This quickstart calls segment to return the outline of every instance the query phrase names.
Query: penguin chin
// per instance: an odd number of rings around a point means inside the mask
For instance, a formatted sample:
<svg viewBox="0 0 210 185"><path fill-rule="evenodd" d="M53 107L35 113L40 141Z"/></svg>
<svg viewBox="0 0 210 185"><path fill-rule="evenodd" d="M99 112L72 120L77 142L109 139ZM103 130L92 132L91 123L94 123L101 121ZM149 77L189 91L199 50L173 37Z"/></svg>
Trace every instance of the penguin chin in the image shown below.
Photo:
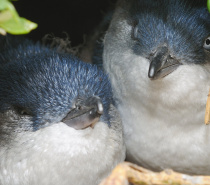
<svg viewBox="0 0 210 185"><path fill-rule="evenodd" d="M95 120L91 123L84 127L81 127L80 129L79 125L80 127L80 123L78 123L78 127L72 127L73 126L66 124L68 123L61 122L61 123L66 125L71 128L75 130L79 130L77 131L82 130L91 129L95 129L94 128L99 121L99 119Z"/></svg>
<svg viewBox="0 0 210 185"><path fill-rule="evenodd" d="M101 125L108 125L104 123L99 121L100 122L97 122L86 127L87 128L80 129L76 129L67 125L67 124L63 122L59 122L50 126L52 130L53 129L59 127L59 129L63 129L67 130L72 133L87 133L96 132L100 130ZM47 127L46 129L48 129Z"/></svg>

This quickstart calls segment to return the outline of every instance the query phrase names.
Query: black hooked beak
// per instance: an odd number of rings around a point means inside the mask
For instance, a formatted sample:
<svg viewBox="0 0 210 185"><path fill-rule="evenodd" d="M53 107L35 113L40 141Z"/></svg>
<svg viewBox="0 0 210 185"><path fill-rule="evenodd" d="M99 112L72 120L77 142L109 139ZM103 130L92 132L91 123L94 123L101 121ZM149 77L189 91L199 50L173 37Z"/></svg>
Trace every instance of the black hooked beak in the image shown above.
<svg viewBox="0 0 210 185"><path fill-rule="evenodd" d="M153 55L149 58L151 62L149 67L148 76L150 79L154 80L162 78L171 73L178 68L181 64L178 60L170 56L169 51L168 53L168 49L166 46L162 46L164 47L158 48L158 49L154 55Z"/></svg>
<svg viewBox="0 0 210 185"><path fill-rule="evenodd" d="M95 96L94 96L84 100L78 97L75 103L75 108L72 109L62 121L63 122L69 126L76 129L84 129L90 126L93 127L99 121L100 117L103 113L103 105L100 98Z"/></svg>

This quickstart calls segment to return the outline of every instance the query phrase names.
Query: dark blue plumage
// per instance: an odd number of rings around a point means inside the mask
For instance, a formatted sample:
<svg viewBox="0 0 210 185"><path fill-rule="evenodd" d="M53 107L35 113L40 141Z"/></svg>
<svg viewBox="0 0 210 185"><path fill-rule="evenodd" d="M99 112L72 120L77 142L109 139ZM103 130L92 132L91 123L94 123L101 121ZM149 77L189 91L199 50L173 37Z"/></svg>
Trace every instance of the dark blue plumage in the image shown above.
<svg viewBox="0 0 210 185"><path fill-rule="evenodd" d="M151 53L157 47L167 41L170 50L176 54L182 61L184 53L188 53L188 56L183 59L185 59L183 63L205 63L205 55L204 50L202 50L204 41L209 34L210 26L210 15L206 7L206 0L196 1L185 0L181 1L170 1L166 0L156 1L151 0L147 1L141 0L138 1L134 0L130 1L127 7L126 13L129 17L127 21L133 28L133 30L130 36L136 42L130 46L136 54L141 55L148 57ZM99 36L100 39L97 40L94 48L93 57L93 63L94 63L101 67L103 62L102 56L103 54L104 43L98 40L103 40L104 34L111 20L111 16L114 12L109 12L105 17L105 21L102 21L101 25L106 25L105 27L100 26L98 31L100 31L102 35ZM125 6L122 4L127 4L128 2L126 1L119 1L117 6Z"/></svg>
<svg viewBox="0 0 210 185"><path fill-rule="evenodd" d="M23 110L31 115L34 123L33 128L37 129L43 125L46 121L51 122L60 121L63 116L68 113L71 108L74 101L77 97L83 98L87 98L94 95L100 97L104 106L104 114L101 118L109 125L108 108L112 102L112 94L109 80L105 74L95 66L79 61L79 59L69 54L58 54L55 49L50 49L39 44L32 44L32 42L27 40L22 41L16 47L9 43L9 39L6 38L4 42L8 44L1 53L0 58L1 65L0 70L0 110L4 111L11 108L18 111Z"/></svg>
<svg viewBox="0 0 210 185"><path fill-rule="evenodd" d="M153 51L164 43L166 43L171 54L171 55L175 55L177 59L183 62L183 64L202 64L206 62L205 57L205 49L204 51L203 46L205 39L209 36L210 24L210 15L207 9L205 0L197 1L192 1L188 0L178 1L173 0L149 1L144 1L140 0L138 1L133 1L128 4L132 5L128 8L129 14L129 22L133 27L133 32L131 36L135 41L135 43L132 47L133 51L138 55L148 57L151 53Z"/></svg>

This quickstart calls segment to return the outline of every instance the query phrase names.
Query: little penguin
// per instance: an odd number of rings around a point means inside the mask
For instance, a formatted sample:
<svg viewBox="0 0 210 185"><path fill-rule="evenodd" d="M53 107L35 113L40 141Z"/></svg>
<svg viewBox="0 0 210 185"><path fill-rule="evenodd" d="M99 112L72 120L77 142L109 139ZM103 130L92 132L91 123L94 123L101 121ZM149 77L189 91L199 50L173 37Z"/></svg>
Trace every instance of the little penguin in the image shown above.
<svg viewBox="0 0 210 185"><path fill-rule="evenodd" d="M206 0L119 0L104 39L103 64L105 71L109 74L114 94L114 98L122 119L125 135L125 140L127 152L127 160L134 162L144 167L157 171L169 168L182 173L195 174L210 175L210 125L205 125L204 122L206 103L210 85L210 14L207 9Z"/></svg>
<svg viewBox="0 0 210 185"><path fill-rule="evenodd" d="M87 184L92 185L98 185L111 171L116 165L125 160L125 148L123 136L121 120L113 102L112 91L110 83L106 74L96 66L82 62L76 57L70 54L61 53L56 50L31 41L18 36L1 36L0 39L0 147L0 185L83 185Z"/></svg>

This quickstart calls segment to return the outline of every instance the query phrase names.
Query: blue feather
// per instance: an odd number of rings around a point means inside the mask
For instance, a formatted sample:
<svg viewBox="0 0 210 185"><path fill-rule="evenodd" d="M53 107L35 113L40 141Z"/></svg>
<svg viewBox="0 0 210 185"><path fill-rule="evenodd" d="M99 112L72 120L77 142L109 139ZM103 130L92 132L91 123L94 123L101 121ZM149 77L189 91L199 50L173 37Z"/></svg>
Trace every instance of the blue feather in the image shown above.
<svg viewBox="0 0 210 185"><path fill-rule="evenodd" d="M0 111L2 112L11 109L25 108L32 116L34 125L33 126L34 130L39 129L46 122L52 123L61 120L59 119L68 113L72 106L74 99L78 97L87 98L94 95L100 97L104 106L104 114L101 119L102 119L108 124L110 124L109 120L108 111L109 107L112 102L112 92L109 80L106 74L96 66L81 61L75 56L68 54L63 54L57 53L55 49L51 49L38 43L35 44L28 40L16 38L7 38L1 37L1 43L0 65Z"/></svg>

